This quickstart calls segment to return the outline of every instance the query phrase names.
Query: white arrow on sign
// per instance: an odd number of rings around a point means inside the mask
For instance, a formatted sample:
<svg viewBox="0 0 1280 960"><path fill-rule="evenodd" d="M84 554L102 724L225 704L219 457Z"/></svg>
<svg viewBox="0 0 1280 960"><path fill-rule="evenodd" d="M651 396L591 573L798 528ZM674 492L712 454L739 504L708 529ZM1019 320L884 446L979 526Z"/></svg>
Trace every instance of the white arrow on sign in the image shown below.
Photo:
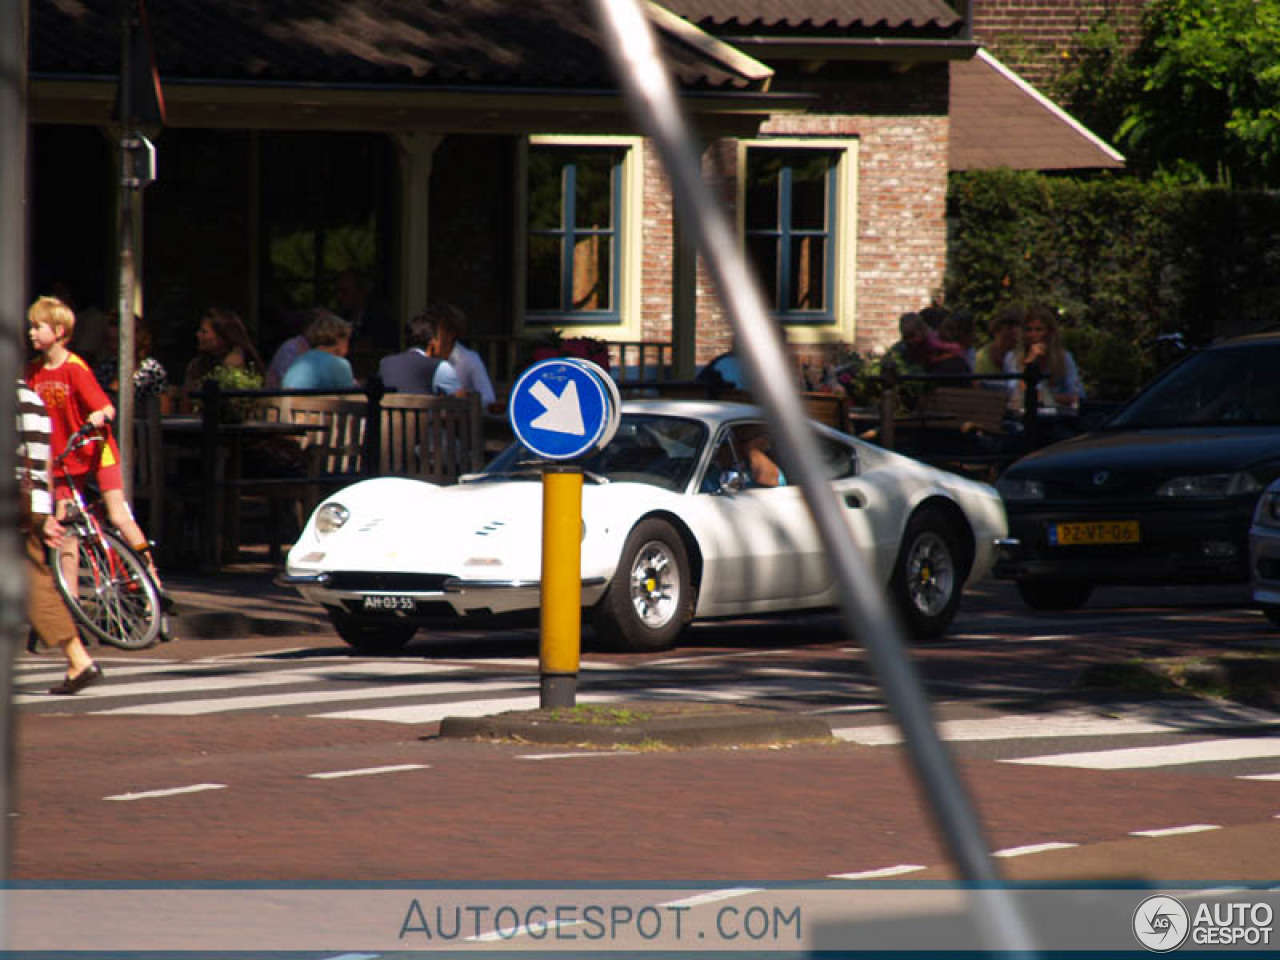
<svg viewBox="0 0 1280 960"><path fill-rule="evenodd" d="M572 379L568 381L562 393L557 397L544 381L538 380L530 388L529 393L543 405L546 411L531 422L530 426L547 431L582 436L586 434L576 384Z"/></svg>

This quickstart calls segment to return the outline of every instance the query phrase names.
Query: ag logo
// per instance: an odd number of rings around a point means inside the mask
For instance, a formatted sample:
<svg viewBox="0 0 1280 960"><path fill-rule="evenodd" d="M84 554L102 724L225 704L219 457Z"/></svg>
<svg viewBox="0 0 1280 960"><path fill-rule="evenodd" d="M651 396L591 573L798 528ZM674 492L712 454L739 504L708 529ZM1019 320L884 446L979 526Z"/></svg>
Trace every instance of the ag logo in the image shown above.
<svg viewBox="0 0 1280 960"><path fill-rule="evenodd" d="M1165 895L1150 896L1139 905L1133 917L1133 932L1140 943L1149 950L1156 952L1168 952L1180 946L1187 937L1190 925L1190 917L1184 906L1175 898Z"/></svg>

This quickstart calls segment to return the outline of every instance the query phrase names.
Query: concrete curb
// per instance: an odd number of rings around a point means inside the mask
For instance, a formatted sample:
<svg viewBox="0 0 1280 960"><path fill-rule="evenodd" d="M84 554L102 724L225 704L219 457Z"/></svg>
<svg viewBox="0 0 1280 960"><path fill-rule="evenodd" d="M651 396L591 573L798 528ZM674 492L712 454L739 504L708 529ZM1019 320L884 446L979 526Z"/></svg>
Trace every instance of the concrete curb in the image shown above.
<svg viewBox="0 0 1280 960"><path fill-rule="evenodd" d="M656 708L651 702L611 703L606 708L637 716L617 722L575 721L562 718L559 711L543 710L519 711L483 717L445 717L441 722L439 734L441 738L502 740L551 745L577 745L604 747L650 744L672 747L714 747L781 744L803 741L825 741L834 738L830 725L815 717L783 713L764 708L734 707L709 703L663 704L652 716L645 713Z"/></svg>

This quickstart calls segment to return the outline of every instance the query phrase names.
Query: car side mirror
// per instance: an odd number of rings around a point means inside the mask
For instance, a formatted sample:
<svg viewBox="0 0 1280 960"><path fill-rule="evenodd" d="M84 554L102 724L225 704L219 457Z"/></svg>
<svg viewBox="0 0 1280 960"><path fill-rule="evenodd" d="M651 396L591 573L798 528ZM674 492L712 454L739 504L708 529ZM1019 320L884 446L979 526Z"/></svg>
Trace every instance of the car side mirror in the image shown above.
<svg viewBox="0 0 1280 960"><path fill-rule="evenodd" d="M741 492L746 485L746 480L742 472L736 469L723 470L719 475L719 482L718 493L734 493Z"/></svg>

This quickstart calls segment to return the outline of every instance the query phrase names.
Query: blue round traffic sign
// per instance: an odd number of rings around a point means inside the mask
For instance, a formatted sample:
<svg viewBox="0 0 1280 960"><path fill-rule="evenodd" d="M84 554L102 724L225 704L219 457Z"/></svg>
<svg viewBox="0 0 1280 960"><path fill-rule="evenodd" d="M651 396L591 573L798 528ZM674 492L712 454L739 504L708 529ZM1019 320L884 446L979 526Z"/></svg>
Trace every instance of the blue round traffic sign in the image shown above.
<svg viewBox="0 0 1280 960"><path fill-rule="evenodd" d="M513 387L509 408L509 418L513 431L522 444L535 454L549 459L568 460L596 451L608 443L617 427L616 391L607 373L595 364L578 359L556 358L537 363L522 374Z"/></svg>

